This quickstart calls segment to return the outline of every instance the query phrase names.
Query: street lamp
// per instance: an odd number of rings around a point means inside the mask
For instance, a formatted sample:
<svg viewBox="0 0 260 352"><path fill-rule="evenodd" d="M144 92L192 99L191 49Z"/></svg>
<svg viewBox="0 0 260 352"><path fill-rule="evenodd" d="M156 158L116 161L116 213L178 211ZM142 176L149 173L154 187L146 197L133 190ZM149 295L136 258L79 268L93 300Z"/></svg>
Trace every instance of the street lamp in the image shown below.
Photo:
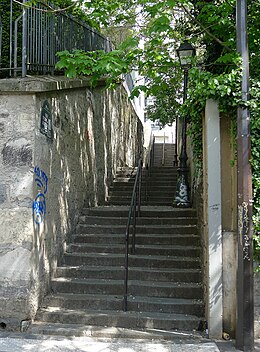
<svg viewBox="0 0 260 352"><path fill-rule="evenodd" d="M190 207L189 188L187 173L188 173L187 165L187 161L186 140L187 116L185 116L182 122L181 143L181 152L179 158L178 178L175 199L173 205L179 207ZM191 44L186 41L177 49L177 54L182 68L184 72L184 81L183 104L187 98L188 73L192 60L196 53L195 49L193 48Z"/></svg>

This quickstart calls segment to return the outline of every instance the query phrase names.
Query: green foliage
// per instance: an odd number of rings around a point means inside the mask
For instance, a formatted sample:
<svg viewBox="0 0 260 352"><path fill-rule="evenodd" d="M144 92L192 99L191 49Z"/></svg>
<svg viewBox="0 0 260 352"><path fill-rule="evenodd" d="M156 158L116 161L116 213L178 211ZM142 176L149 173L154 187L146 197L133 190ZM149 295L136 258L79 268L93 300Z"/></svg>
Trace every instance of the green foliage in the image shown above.
<svg viewBox="0 0 260 352"><path fill-rule="evenodd" d="M122 51L117 50L107 53L101 50L89 52L85 52L81 50L75 50L71 53L67 51L59 52L57 54L60 58L60 60L55 67L58 69L66 69L67 75L68 77L73 78L80 75L89 76L91 84L95 85L98 79L103 76L108 76L107 81L107 86L112 87L119 82L121 82L121 75L127 72L128 66L127 60L123 60L122 55Z"/></svg>
<svg viewBox="0 0 260 352"><path fill-rule="evenodd" d="M10 66L10 30L9 32L10 24L10 0L1 0L0 7L0 19L2 23L2 44L0 62L0 67L3 68L9 68ZM16 3L13 3L13 20L17 19L22 13L22 10L20 5ZM21 35L22 34L18 33L18 57L20 56L22 44L21 43ZM2 78L8 76L9 72L8 70L6 71L0 71L0 78ZM21 65L21 62L18 62L18 66Z"/></svg>
<svg viewBox="0 0 260 352"><path fill-rule="evenodd" d="M253 180L254 212L253 218L254 224L254 241L255 253L255 257L260 263L260 162L259 164L260 156L260 107L258 102L260 101L260 82L254 79L252 82L251 96L252 94L251 115L251 142L252 160L251 160L253 176Z"/></svg>

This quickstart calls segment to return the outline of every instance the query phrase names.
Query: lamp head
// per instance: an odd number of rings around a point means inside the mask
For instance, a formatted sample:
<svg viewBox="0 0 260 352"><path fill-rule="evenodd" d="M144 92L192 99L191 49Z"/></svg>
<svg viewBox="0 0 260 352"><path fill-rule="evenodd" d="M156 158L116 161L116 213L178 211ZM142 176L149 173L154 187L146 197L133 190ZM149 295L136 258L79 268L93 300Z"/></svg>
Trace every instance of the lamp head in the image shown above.
<svg viewBox="0 0 260 352"><path fill-rule="evenodd" d="M193 57L196 55L196 51L191 44L187 41L185 41L185 42L181 44L179 48L177 49L177 53L180 63L181 67L185 67L190 66L192 58Z"/></svg>

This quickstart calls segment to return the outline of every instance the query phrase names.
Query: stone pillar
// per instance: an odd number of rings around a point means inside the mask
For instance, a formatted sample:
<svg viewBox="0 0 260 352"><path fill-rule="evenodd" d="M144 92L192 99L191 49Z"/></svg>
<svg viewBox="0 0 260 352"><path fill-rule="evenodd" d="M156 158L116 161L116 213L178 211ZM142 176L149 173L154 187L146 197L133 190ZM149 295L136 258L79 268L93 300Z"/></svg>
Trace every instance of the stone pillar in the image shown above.
<svg viewBox="0 0 260 352"><path fill-rule="evenodd" d="M218 106L217 102L209 99L206 104L205 114L204 145L204 154L205 185L206 215L207 221L208 258L208 300L207 304L208 318L207 316L209 336L211 338L222 338L223 315L222 270L222 231L221 208L221 169L220 146L220 120Z"/></svg>

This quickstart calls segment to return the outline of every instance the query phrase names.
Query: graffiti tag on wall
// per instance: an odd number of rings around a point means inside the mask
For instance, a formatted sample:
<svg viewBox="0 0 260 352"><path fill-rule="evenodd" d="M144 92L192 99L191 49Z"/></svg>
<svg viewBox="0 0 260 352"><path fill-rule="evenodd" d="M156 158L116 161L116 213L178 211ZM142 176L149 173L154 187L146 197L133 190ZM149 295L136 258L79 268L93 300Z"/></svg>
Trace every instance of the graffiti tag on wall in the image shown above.
<svg viewBox="0 0 260 352"><path fill-rule="evenodd" d="M238 217L239 221L238 223L238 227L240 238L241 243L243 243L243 250L244 254L243 259L246 260L250 261L250 239L248 234L249 228L248 206L248 203L244 202L242 203L243 204L238 206Z"/></svg>
<svg viewBox="0 0 260 352"><path fill-rule="evenodd" d="M34 171L34 180L38 188L38 194L34 200L33 203L32 207L33 219L36 224L41 224L44 220L46 213L46 201L45 196L48 190L48 178L45 172L42 170L37 166L35 166Z"/></svg>

